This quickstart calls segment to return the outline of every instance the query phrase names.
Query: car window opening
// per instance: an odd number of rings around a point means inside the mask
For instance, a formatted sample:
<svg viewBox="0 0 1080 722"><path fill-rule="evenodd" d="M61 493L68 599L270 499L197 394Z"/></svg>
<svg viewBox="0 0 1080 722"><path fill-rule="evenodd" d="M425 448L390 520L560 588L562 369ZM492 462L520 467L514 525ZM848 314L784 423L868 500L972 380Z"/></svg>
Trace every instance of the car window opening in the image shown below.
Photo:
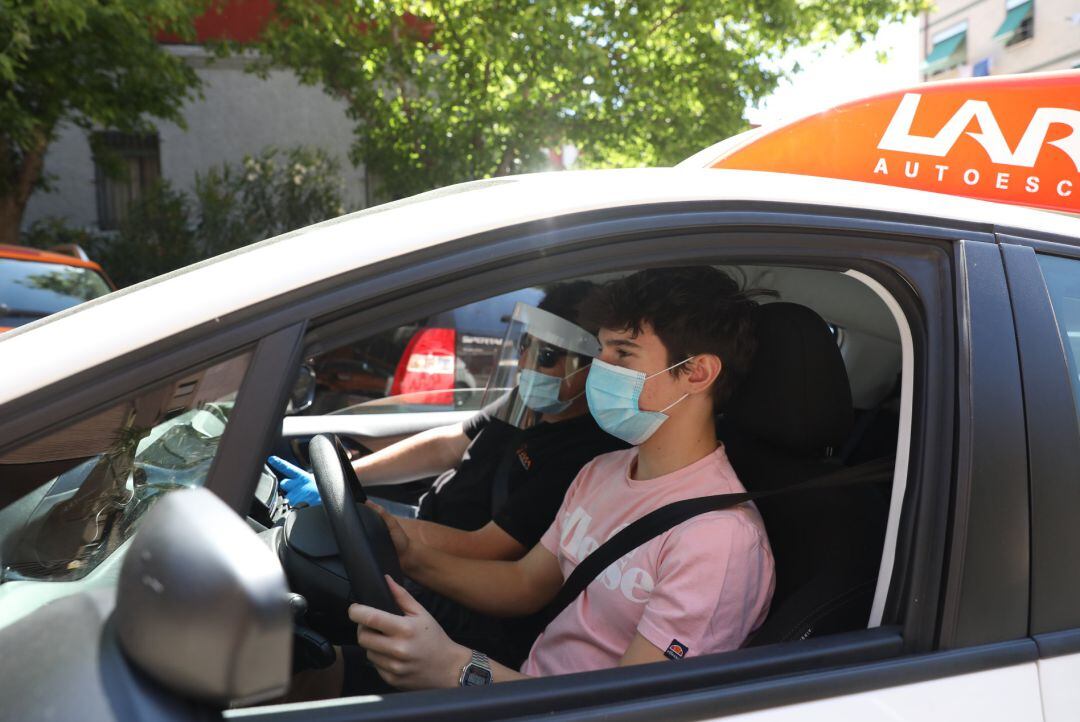
<svg viewBox="0 0 1080 722"><path fill-rule="evenodd" d="M777 297L763 299L762 326L764 353L732 406L718 417L718 435L748 492L782 488L865 463L895 458L894 481L773 497L758 502L776 559L777 582L769 617L746 641L744 647L790 641L880 625L892 573L910 437L913 354L911 332L897 303L878 282L862 273L779 266L720 266L747 287L773 290ZM379 427L399 431L422 414L443 413L454 423L479 406L483 379L496 372L492 353L467 365L456 357L463 337L477 348L496 346L499 329L473 330L461 309L438 312L423 320L352 343L307 360L318 371L315 410L304 411L310 429L318 425L319 413L356 420L367 432L343 439L356 458L383 447ZM432 478L379 487L374 493L398 514L415 516L419 499L436 480ZM404 390L401 371L448 377L439 388L420 392ZM415 361L425 331L445 328L445 348ZM539 287L493 298L494 305L544 291ZM511 316L500 307L485 314L505 327ZM795 339L810 328L819 341L807 347ZM805 370L812 383L797 389L792 383ZM794 399L804 399L795 419L789 413ZM463 306L483 314L486 300ZM292 449L303 461L303 443L293 439ZM334 388L344 380L355 384L352 392ZM351 357L347 372L335 360Z"/></svg>
<svg viewBox="0 0 1080 722"><path fill-rule="evenodd" d="M892 572L911 425L912 340L904 315L883 287L865 274L786 266L718 265L747 288L765 289L758 315L758 358L736 396L717 418L717 436L748 492L780 489L866 463L896 457L895 481L770 497L757 502L775 559L777 580L768 617L746 638L743 647L791 641L880 625ZM161 492L204 483L250 357L244 356L195 372L0 457L7 484L0 510L3 573L0 602L21 615L59 594L75 593L82 585L108 584L96 570L116 567L140 518ZM516 304L541 305L550 285L531 287L445 310L306 359L314 375L300 375L314 390L313 399L285 423L306 422L305 432L282 442L297 463L306 464L305 438L324 429L348 429L350 423L364 424L365 433L340 433L348 452L356 459L423 429L465 422L481 409L487 388L513 385L518 361L501 355ZM271 535L290 513L274 474L264 468L247 521L258 531ZM431 476L367 489L387 508L404 517L415 516L438 479ZM306 623L318 631L324 623L335 641L352 633L331 589L322 596L309 593ZM518 338L511 343L514 353L535 352L551 367L567 362L567 353ZM581 281L604 281L628 274L606 274ZM518 464L534 463L527 453L513 455ZM0 621L16 618L0 609Z"/></svg>

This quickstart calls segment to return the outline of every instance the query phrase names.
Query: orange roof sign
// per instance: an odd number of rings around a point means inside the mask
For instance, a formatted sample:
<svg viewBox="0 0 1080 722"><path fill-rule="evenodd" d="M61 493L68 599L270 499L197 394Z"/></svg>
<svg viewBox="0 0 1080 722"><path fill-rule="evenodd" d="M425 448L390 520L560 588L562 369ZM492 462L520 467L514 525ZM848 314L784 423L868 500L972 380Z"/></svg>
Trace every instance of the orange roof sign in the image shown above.
<svg viewBox="0 0 1080 722"><path fill-rule="evenodd" d="M1080 214L1080 70L1019 76L1004 76L933 83L840 106L769 131L748 134L746 142L725 143L707 167L779 172L869 182Z"/></svg>

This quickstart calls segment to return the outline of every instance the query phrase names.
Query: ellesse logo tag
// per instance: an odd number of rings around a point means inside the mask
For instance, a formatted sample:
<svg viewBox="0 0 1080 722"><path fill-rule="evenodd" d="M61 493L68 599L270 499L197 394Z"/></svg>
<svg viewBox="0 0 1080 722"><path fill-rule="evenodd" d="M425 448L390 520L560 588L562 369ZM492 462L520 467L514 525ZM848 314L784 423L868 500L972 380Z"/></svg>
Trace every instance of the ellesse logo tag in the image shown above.
<svg viewBox="0 0 1080 722"><path fill-rule="evenodd" d="M672 660L679 660L684 658L690 649L676 639L673 639L664 653L665 657Z"/></svg>
<svg viewBox="0 0 1080 722"><path fill-rule="evenodd" d="M998 166L1033 169L1048 145L1066 154L1080 174L1080 111L1065 108L1041 107L1035 110L1014 150L1006 139L990 104L982 100L966 100L936 134L927 136L913 134L912 129L922 97L920 93L906 93L878 143L877 149L947 159L961 136L969 136L981 146L990 162ZM880 157L873 170L874 175L904 174L909 179L923 178L930 182L945 183L949 177L960 176L966 186L975 186L985 183L1004 191L1013 184L1030 194L1038 193L1041 187L1053 188L1057 196L1065 198L1074 193L1074 178L1047 178L1021 172L1015 178L1007 168L990 172L984 167L953 167L948 163L907 161L902 168L890 168L887 158ZM1065 125L1070 132L1063 137L1047 140L1054 125ZM977 123L978 131L968 130L973 121Z"/></svg>

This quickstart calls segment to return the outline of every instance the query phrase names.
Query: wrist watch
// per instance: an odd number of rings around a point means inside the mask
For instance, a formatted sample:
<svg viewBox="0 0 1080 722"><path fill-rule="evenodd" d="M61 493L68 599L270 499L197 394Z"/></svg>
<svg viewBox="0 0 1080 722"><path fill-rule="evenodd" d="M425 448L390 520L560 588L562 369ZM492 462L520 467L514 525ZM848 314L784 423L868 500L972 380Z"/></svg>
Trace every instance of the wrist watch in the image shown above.
<svg viewBox="0 0 1080 722"><path fill-rule="evenodd" d="M483 686L492 684L492 674L490 664L487 656L480 652L473 650L470 661L462 667L459 677L459 686L463 687L470 686Z"/></svg>

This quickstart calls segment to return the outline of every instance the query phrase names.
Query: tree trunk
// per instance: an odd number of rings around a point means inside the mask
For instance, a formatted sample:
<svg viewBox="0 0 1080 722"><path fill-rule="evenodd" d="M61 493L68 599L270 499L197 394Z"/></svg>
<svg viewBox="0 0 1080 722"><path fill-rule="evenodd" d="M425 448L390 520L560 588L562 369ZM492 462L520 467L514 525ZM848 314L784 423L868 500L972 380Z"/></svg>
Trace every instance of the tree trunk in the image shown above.
<svg viewBox="0 0 1080 722"><path fill-rule="evenodd" d="M25 205L19 206L15 201L14 195L6 194L0 197L0 244L17 244L19 239L21 222Z"/></svg>
<svg viewBox="0 0 1080 722"><path fill-rule="evenodd" d="M0 171L7 176L8 182L3 184L4 192L0 193L0 243L14 244L18 243L22 220L26 206L42 175L45 154L48 144L48 134L40 130L36 133L32 147L24 149L20 156L12 152L9 139L0 139Z"/></svg>
<svg viewBox="0 0 1080 722"><path fill-rule="evenodd" d="M516 150L513 144L508 144L504 149L501 159L495 171L494 176L505 176L510 174L512 170L512 163L516 155Z"/></svg>

